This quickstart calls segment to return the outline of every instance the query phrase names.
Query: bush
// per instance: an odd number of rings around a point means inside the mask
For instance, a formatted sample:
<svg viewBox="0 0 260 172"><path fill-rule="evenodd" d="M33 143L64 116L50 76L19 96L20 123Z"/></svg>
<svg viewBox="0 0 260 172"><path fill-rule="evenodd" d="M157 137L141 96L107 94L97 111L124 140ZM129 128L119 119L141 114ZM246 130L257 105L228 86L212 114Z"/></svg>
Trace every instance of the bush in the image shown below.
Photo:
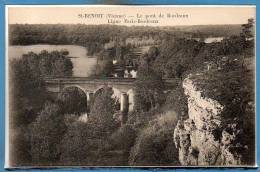
<svg viewBox="0 0 260 172"><path fill-rule="evenodd" d="M142 130L137 138L134 146L131 151L129 159L129 165L138 166L161 165L179 165L178 158L178 152L175 147L174 143L172 139L173 134L178 118L177 114L174 112L168 112L163 114L155 119L155 120L150 122L149 126Z"/></svg>
<svg viewBox="0 0 260 172"><path fill-rule="evenodd" d="M15 129L10 129L9 132L9 137L10 141L9 148L9 154L10 156L9 160L10 166L20 166L29 165L31 161L30 146L28 131L29 130L25 127L21 127L23 126L20 127Z"/></svg>
<svg viewBox="0 0 260 172"><path fill-rule="evenodd" d="M130 125L126 124L126 125L121 126L116 132L112 134L111 139L110 137L113 147L116 149L123 150L127 152L129 152L131 148L134 144L136 136L136 130Z"/></svg>
<svg viewBox="0 0 260 172"><path fill-rule="evenodd" d="M125 158L124 154L120 154L121 150L114 150L109 139L110 136L105 136L100 134L100 132L96 130L96 124L92 123L85 123L76 121L70 125L66 133L61 142L61 152L60 163L66 165L68 164L73 165L80 165L84 166L89 165L121 165L125 162L127 162L127 157ZM120 158L117 156L121 156ZM122 160L123 157L123 162Z"/></svg>
<svg viewBox="0 0 260 172"><path fill-rule="evenodd" d="M65 126L63 115L61 115L59 107L57 105L49 103L46 103L44 108L40 113L39 115L33 123L29 125L30 141L31 149L32 161L35 165L39 164L40 165L48 164L57 162L59 159L60 154L59 145L66 130L66 124Z"/></svg>
<svg viewBox="0 0 260 172"><path fill-rule="evenodd" d="M61 153L60 162L64 164L77 165L86 165L94 161L95 157L95 152L98 148L98 144L94 141L99 139L93 139L97 136L94 135L92 126L86 123L78 122L76 121L69 126L68 129L61 142L61 147L60 145Z"/></svg>
<svg viewBox="0 0 260 172"><path fill-rule="evenodd" d="M137 131L138 132L144 128L150 123L148 122L154 120L157 116L157 115L161 113L161 109L157 108L154 108L147 112L145 112L133 111L128 113L128 117L127 124L132 125Z"/></svg>
<svg viewBox="0 0 260 172"><path fill-rule="evenodd" d="M171 90L167 96L166 99L165 103L164 108L170 110L170 109L174 110L177 114L179 114L184 117L186 117L188 114L188 101L186 95L184 93L184 89L183 91L182 85L178 85L175 89Z"/></svg>

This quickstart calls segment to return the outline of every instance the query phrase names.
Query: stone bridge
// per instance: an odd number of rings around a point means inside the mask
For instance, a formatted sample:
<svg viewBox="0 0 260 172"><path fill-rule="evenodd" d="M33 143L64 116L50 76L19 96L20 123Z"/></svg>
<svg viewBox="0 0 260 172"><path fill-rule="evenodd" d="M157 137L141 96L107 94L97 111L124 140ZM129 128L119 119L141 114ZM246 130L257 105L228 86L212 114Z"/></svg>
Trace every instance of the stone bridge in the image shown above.
<svg viewBox="0 0 260 172"><path fill-rule="evenodd" d="M44 79L46 84L47 90L51 92L55 92L57 93L62 91L66 89L67 88L76 87L82 90L86 95L88 102L93 98L95 93L106 86L110 87L113 89L115 98L119 99L120 105L120 110L123 112L133 111L134 101L134 84L135 78L110 78L100 79L84 77L69 77L67 78L46 78ZM164 80L166 91L172 87L176 84L176 80L172 79L164 79Z"/></svg>

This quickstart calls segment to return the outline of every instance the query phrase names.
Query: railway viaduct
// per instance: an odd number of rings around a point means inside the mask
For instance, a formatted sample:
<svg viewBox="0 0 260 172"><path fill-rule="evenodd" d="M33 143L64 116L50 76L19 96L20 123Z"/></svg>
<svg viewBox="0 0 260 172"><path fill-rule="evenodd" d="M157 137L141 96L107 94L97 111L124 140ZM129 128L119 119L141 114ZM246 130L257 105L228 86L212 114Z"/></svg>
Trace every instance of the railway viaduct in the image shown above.
<svg viewBox="0 0 260 172"><path fill-rule="evenodd" d="M95 93L106 86L112 88L114 92L114 96L120 101L120 109L122 112L127 111L131 111L133 110L134 102L134 89L135 85L134 83L136 79L134 78L106 78L102 79L83 77L55 77L51 78L46 78L44 79L46 84L47 90L51 92L55 92L58 93L68 88L75 87L76 87L82 90L86 95L88 101L89 101L93 98ZM163 79L165 86L166 92L168 88L168 90L176 84L176 80L172 79Z"/></svg>

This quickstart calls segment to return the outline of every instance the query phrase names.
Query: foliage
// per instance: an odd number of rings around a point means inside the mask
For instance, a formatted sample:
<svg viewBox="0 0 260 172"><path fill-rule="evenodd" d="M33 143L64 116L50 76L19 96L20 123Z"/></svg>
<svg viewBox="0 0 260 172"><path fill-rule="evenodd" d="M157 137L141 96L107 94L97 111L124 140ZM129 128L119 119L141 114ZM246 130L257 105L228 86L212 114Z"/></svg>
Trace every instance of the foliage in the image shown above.
<svg viewBox="0 0 260 172"><path fill-rule="evenodd" d="M60 110L58 106L52 103L46 103L44 108L36 119L29 127L30 140L31 148L32 162L36 164L33 165L39 164L40 165L52 163L57 162L59 159L60 153L59 145L66 130L66 125L65 125L63 116L60 112Z"/></svg>
<svg viewBox="0 0 260 172"><path fill-rule="evenodd" d="M147 111L151 109L151 108L155 108L162 104L164 100L163 97L163 91L164 85L161 76L159 75L150 67L149 66L148 62L145 62L139 66L137 79L135 82L135 96L134 94L135 103L134 108L138 111Z"/></svg>
<svg viewBox="0 0 260 172"><path fill-rule="evenodd" d="M10 99L10 115L10 123L11 127L18 127L21 125L26 125L33 121L36 116L36 112L41 108L43 102L43 98L46 97L46 92L43 80L34 72L30 69L29 64L29 59L16 59L10 62L9 76L10 76L9 84L10 96L9 101Z"/></svg>
<svg viewBox="0 0 260 172"><path fill-rule="evenodd" d="M157 28L153 27L143 26L135 26L131 27L110 25L84 25L80 24L74 25L50 24L36 24L32 25L24 24L13 24L9 26L9 41L11 45L19 45L42 44L74 44L83 46L87 47L89 56L102 50L104 44L109 42L113 37L119 37L123 40L130 37L142 38L143 39L152 37L154 40L158 40L169 39L169 37L196 37L194 38L203 37L210 37L208 36L219 37L223 36L227 37L233 34L238 35L241 28L241 25L223 25L201 26L181 26Z"/></svg>
<svg viewBox="0 0 260 172"><path fill-rule="evenodd" d="M93 105L91 108L91 111L90 115L89 122L92 123L95 128L95 130L97 133L97 135L104 136L106 136L110 134L115 130L118 125L115 118L113 117L115 113L116 104L115 99L112 98L113 92L112 88L106 87L104 87L104 88L97 93L96 93Z"/></svg>
<svg viewBox="0 0 260 172"><path fill-rule="evenodd" d="M157 47L151 46L153 47L150 47L147 53L148 63L151 61L151 62L155 60L159 54L159 49Z"/></svg>
<svg viewBox="0 0 260 172"><path fill-rule="evenodd" d="M134 146L131 151L129 159L129 164L134 166L143 165L141 166L159 165L157 166L164 165L178 165L178 153L172 140L174 129L178 119L177 114L173 112L166 112L168 113L162 114L153 121L150 122L148 127L144 128L140 133L137 138Z"/></svg>
<svg viewBox="0 0 260 172"><path fill-rule="evenodd" d="M29 166L29 162L31 162L30 143L29 141L28 128L23 126L21 126L14 129L10 128L9 129L9 143L12 143L10 144L9 145L9 162L10 166L23 166L28 164Z"/></svg>
<svg viewBox="0 0 260 172"><path fill-rule="evenodd" d="M72 73L72 64L70 60L65 56L61 53L56 51L49 53L47 51L43 51L39 54L31 53L25 54L20 58L14 59L10 61L10 66L9 70L10 78L10 92L11 118L11 125L13 126L26 125L30 123L35 119L37 112L41 109L43 104L45 100L50 98L46 91L44 82L42 76L70 76Z"/></svg>
<svg viewBox="0 0 260 172"><path fill-rule="evenodd" d="M149 120L150 121L154 120L157 116L157 115L162 113L164 112L164 108L162 106L161 108L157 108L151 109L148 111L137 111L135 110L128 113L128 117L127 124L133 126L133 127L137 132L137 133L139 132L149 124Z"/></svg>
<svg viewBox="0 0 260 172"><path fill-rule="evenodd" d="M91 124L79 122L76 121L69 125L68 129L61 142L61 151L60 162L65 164L76 165L90 165L94 162L97 157L98 151L97 151L100 146L99 144L102 140L97 136L95 134L94 130L95 130Z"/></svg>
<svg viewBox="0 0 260 172"><path fill-rule="evenodd" d="M98 91L97 91L94 97L94 102L91 107L91 111L89 115L89 118L87 123L76 121L69 125L69 127L65 135L62 140L61 145L61 152L60 163L76 165L103 165L107 163L113 164L115 160L105 159L109 156L111 149L111 143L107 142L113 132L118 128L118 124L113 117L115 110L115 100L111 97L113 93L113 89L106 87ZM110 162L104 162L108 160Z"/></svg>
<svg viewBox="0 0 260 172"><path fill-rule="evenodd" d="M87 112L87 96L85 92L80 89L76 87L65 88L62 92L60 92L57 97L57 102L62 110L63 112L63 114L75 114L79 115L85 112Z"/></svg>
<svg viewBox="0 0 260 172"><path fill-rule="evenodd" d="M106 77L110 77L113 71L113 65L112 60L108 59L103 59L105 60L99 60L94 73L95 77L102 77L100 78Z"/></svg>
<svg viewBox="0 0 260 172"><path fill-rule="evenodd" d="M201 42L191 39L176 38L170 39L165 39L159 47L159 53L154 62L151 64L156 72L162 74L163 77L168 78L183 78L183 75L191 73L195 73L203 69L203 66L208 62L213 62L218 68L220 65L222 57L227 56L244 54L246 56L244 53L246 49L252 49L254 46L253 40L249 40L253 37L253 28L254 21L251 19L249 19L248 23L241 26L241 33L227 37L220 42L206 43ZM239 56L243 59L244 57Z"/></svg>
<svg viewBox="0 0 260 172"><path fill-rule="evenodd" d="M240 67L238 67L230 71L223 70L208 72L200 76L194 76L192 77L197 87L203 90L203 96L206 97L211 98L218 101L223 105L227 105L225 107L227 111L225 114L227 118L232 117L240 116L244 114L246 116L245 108L249 102L254 102L254 75L252 71L247 71Z"/></svg>
<svg viewBox="0 0 260 172"><path fill-rule="evenodd" d="M187 116L188 114L188 102L187 97L184 93L184 91L182 87L183 86L179 84L179 85L168 93L166 99L165 103L163 107L164 109L173 110L178 114L183 117Z"/></svg>
<svg viewBox="0 0 260 172"><path fill-rule="evenodd" d="M137 134L135 128L131 125L128 124L121 126L119 129L112 134L110 139L112 143L113 147L115 147L115 149L118 149L123 150L127 152L130 152L131 147L133 146L135 142L136 134Z"/></svg>
<svg viewBox="0 0 260 172"><path fill-rule="evenodd" d="M253 18L249 18L251 19L248 19L248 23L242 25L242 32L240 34L241 37L245 39L248 38L250 38L254 36L252 33L254 31L252 31L254 24L255 23Z"/></svg>
<svg viewBox="0 0 260 172"><path fill-rule="evenodd" d="M29 59L30 67L35 72L39 75L42 76L71 76L72 74L72 70L73 66L71 61L68 57L64 55L66 53L62 52L56 51L49 52L45 50L44 50L40 52L42 53L36 54L32 52L23 55L23 59Z"/></svg>

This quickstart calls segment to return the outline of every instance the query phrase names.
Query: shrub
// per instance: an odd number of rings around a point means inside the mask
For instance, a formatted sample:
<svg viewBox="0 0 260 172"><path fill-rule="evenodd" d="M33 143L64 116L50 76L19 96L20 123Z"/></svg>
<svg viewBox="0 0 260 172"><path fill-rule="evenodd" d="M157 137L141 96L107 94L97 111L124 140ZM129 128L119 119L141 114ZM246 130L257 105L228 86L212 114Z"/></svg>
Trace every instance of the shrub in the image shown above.
<svg viewBox="0 0 260 172"><path fill-rule="evenodd" d="M133 111L128 113L128 119L127 124L131 125L137 130L139 130L136 132L140 132L138 131L141 130L147 126L149 122L150 121L155 119L157 114L160 114L161 110L162 109L156 108L154 108L147 112L145 112Z"/></svg>
<svg viewBox="0 0 260 172"><path fill-rule="evenodd" d="M179 84L176 88L170 91L169 94L167 94L166 100L164 106L164 108L169 110L172 109L178 114L179 114L184 117L186 117L188 113L188 101L181 84Z"/></svg>
<svg viewBox="0 0 260 172"><path fill-rule="evenodd" d="M124 150L124 151L129 152L131 148L134 144L137 132L136 134L136 132L134 128L130 125L126 124L126 125L121 126L116 132L112 134L111 139L110 137L113 146L117 149Z"/></svg>
<svg viewBox="0 0 260 172"><path fill-rule="evenodd" d="M9 129L9 137L11 145L10 143L9 146L9 153L10 157L9 160L10 166L19 166L28 164L31 162L30 145L28 134L28 129L25 127L21 127L23 126L13 129Z"/></svg>
<svg viewBox="0 0 260 172"><path fill-rule="evenodd" d="M60 142L66 130L66 126L64 122L63 115L61 115L60 111L57 105L49 103L46 103L44 108L40 113L39 115L33 123L29 125L30 139L31 150L32 160L35 164L34 165L40 164L41 165L58 162L60 153L59 146Z"/></svg>
<svg viewBox="0 0 260 172"><path fill-rule="evenodd" d="M178 119L177 113L173 112L168 112L161 115L154 120L150 122L149 126L142 130L137 138L134 146L131 151L129 159L129 164L135 166L164 165L178 165L178 153L172 140L173 133Z"/></svg>
<svg viewBox="0 0 260 172"><path fill-rule="evenodd" d="M65 164L76 165L86 165L89 163L91 163L90 159L91 157L93 162L95 158L93 155L94 151L98 149L98 145L95 142L95 136L93 132L93 128L89 124L76 121L69 126L68 129L61 142L61 147L60 145L61 153L60 162Z"/></svg>

